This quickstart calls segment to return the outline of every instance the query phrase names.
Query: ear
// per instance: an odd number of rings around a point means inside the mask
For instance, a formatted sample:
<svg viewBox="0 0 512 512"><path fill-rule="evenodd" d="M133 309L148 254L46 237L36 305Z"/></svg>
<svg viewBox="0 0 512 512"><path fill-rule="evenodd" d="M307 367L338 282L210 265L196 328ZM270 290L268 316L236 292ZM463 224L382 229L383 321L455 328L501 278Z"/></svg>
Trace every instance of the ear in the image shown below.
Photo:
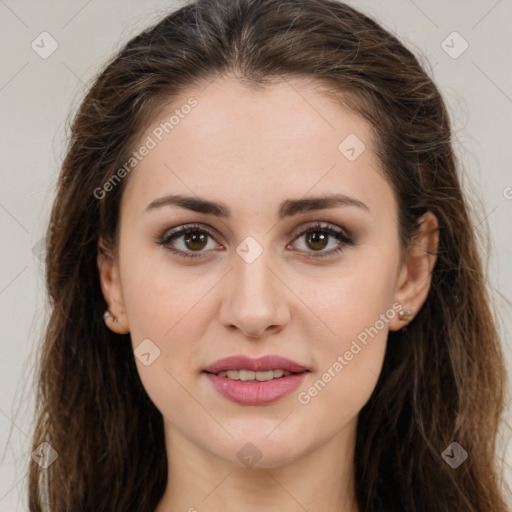
<svg viewBox="0 0 512 512"><path fill-rule="evenodd" d="M101 237L98 243L97 263L99 274L101 289L111 315L104 318L104 320L109 329L118 334L127 334L129 329L122 291L117 260L110 249L109 250Z"/></svg>
<svg viewBox="0 0 512 512"><path fill-rule="evenodd" d="M436 261L439 239L437 217L428 210L418 221L417 231L406 252L405 259L401 266L397 283L397 288L394 300L400 304L402 310L410 310L411 316L407 319L401 319L399 315L395 316L389 323L390 331L398 331L414 318L425 302L430 288L432 272Z"/></svg>

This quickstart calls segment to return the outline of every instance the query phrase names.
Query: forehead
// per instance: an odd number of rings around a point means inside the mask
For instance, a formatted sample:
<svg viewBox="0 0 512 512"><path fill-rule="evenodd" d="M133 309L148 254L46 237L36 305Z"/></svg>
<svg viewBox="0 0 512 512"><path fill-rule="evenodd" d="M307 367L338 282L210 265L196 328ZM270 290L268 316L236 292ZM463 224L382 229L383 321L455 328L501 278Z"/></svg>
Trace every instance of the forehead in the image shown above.
<svg viewBox="0 0 512 512"><path fill-rule="evenodd" d="M368 195L368 190L373 188L385 200L391 193L372 148L372 132L367 122L360 116L343 108L322 92L321 84L310 81L289 79L258 89L251 88L234 79L224 78L188 90L160 109L140 139L140 145L151 138L153 147L132 172L124 194L127 201L136 196L148 202L158 193L177 191L191 193L240 205L252 199L262 204L275 197L283 198L302 197L310 191L321 194L335 192ZM381 187L388 187L383 197Z"/></svg>
<svg viewBox="0 0 512 512"><path fill-rule="evenodd" d="M152 126L156 126L169 120L169 111L178 110L193 98L198 103L191 112L181 120L179 130L172 130L175 139L192 137L205 143L209 140L220 141L239 139L245 139L248 146L254 140L274 140L280 143L288 141L301 141L315 143L320 137L327 144L336 145L344 127L340 114L344 113L350 120L351 127L359 132L360 136L368 140L371 135L368 125L357 115L351 114L323 92L324 88L321 83L308 79L284 79L265 86L249 86L232 77L222 77L198 87L192 88L176 97L155 119Z"/></svg>

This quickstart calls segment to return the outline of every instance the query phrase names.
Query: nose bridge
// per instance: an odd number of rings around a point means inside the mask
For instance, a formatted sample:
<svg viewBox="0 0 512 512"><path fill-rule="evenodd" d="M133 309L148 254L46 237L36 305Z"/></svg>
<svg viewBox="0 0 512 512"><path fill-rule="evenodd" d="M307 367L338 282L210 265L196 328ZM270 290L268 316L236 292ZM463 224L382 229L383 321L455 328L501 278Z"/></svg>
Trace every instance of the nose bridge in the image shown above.
<svg viewBox="0 0 512 512"><path fill-rule="evenodd" d="M234 268L229 281L229 289L222 306L221 319L225 325L235 325L247 334L255 336L260 334L270 326L281 326L288 318L285 293L283 289L283 284L275 274L275 258L269 246L264 247L252 237L247 237L237 248L234 257Z"/></svg>
<svg viewBox="0 0 512 512"><path fill-rule="evenodd" d="M267 303L272 300L273 295L272 291L274 287L272 282L275 278L274 274L270 271L272 265L270 251L267 247L264 257L262 254L253 261L249 263L241 257L236 258L239 260L235 263L234 282L236 293L244 297L249 297L255 301L263 300Z"/></svg>

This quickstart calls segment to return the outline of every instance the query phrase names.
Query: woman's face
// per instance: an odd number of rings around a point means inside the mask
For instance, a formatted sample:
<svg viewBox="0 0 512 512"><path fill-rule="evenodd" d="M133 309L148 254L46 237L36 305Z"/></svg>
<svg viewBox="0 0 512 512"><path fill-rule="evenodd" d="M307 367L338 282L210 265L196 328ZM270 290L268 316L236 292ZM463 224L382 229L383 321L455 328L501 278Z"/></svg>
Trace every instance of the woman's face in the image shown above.
<svg viewBox="0 0 512 512"><path fill-rule="evenodd" d="M120 214L119 259L112 262L109 281L101 264L103 290L113 313L131 335L138 371L147 393L163 415L169 446L232 463L270 467L290 462L332 443L353 441L358 413L369 399L383 364L388 330L403 327L396 311L413 307L406 297L408 273L399 248L396 200L374 154L369 125L357 115L344 111L306 82L287 81L256 92L229 78L185 94L163 110L143 135L136 149L141 160L127 178ZM206 201L220 205L198 211L173 204L170 198L177 195L190 198L189 207ZM312 200L336 195L340 201L327 204ZM172 238L173 230L192 225L190 232Z"/></svg>

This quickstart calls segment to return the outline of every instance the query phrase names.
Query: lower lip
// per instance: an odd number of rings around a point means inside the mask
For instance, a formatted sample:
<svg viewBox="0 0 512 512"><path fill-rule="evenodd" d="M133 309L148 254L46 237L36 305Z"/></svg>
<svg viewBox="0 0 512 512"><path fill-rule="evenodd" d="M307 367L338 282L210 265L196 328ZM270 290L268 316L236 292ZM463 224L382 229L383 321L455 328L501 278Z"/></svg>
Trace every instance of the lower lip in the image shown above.
<svg viewBox="0 0 512 512"><path fill-rule="evenodd" d="M249 382L238 380L233 380L226 377L221 377L215 374L205 373L215 389L224 397L234 402L244 405L263 405L275 402L291 393L298 388L304 379L307 372L302 372L283 377L267 381Z"/></svg>

